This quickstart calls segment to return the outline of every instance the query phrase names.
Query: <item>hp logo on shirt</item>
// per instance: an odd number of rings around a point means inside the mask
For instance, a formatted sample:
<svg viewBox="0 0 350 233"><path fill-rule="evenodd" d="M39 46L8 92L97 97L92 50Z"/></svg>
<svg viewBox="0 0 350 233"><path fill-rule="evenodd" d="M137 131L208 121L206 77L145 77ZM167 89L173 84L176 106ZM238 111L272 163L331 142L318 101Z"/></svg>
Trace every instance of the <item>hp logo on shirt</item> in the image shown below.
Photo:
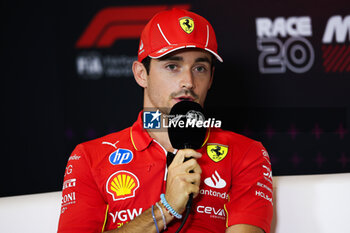
<svg viewBox="0 0 350 233"><path fill-rule="evenodd" d="M130 162L133 158L133 154L130 150L126 149L125 149L120 148L110 154L109 159L110 163L114 165L126 164Z"/></svg>
<svg viewBox="0 0 350 233"><path fill-rule="evenodd" d="M160 129L161 127L161 114L158 109L157 111L144 111L143 114L143 128L146 129Z"/></svg>

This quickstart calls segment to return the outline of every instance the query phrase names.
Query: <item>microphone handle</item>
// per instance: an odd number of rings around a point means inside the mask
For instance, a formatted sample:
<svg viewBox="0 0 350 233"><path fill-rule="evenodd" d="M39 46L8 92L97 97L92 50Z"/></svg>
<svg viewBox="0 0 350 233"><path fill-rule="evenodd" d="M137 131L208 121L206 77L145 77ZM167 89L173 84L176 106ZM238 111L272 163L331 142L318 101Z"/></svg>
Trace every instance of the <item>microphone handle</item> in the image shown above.
<svg viewBox="0 0 350 233"><path fill-rule="evenodd" d="M186 205L186 209L191 209L192 204L193 200L193 193L191 193L190 192L188 201Z"/></svg>
<svg viewBox="0 0 350 233"><path fill-rule="evenodd" d="M190 193L189 196L188 202L186 204L186 213L180 226L175 233L179 233L185 224L188 218L191 211L191 209L193 201L193 193ZM184 145L184 149L192 149L188 143L187 143ZM185 158L184 162L190 159L192 158ZM192 173L195 171L191 170L190 173Z"/></svg>
<svg viewBox="0 0 350 233"><path fill-rule="evenodd" d="M193 200L193 193L191 193L190 192L188 201L186 205L186 209L189 209L187 210L191 209L192 204ZM185 143L184 145L184 149L192 149L190 144L189 143ZM192 158L192 157L188 158L185 158L184 162ZM188 172L192 173L195 171L192 170Z"/></svg>

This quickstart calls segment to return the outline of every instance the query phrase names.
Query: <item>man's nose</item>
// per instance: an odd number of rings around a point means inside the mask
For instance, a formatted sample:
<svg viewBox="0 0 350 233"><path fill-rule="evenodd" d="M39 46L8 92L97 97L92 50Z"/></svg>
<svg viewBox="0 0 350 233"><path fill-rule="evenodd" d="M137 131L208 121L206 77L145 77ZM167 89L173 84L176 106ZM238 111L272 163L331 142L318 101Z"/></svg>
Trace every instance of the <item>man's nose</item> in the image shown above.
<svg viewBox="0 0 350 233"><path fill-rule="evenodd" d="M183 73L181 79L181 84L180 82L181 88L188 89L193 89L195 88L194 79L192 72L190 69L186 69Z"/></svg>

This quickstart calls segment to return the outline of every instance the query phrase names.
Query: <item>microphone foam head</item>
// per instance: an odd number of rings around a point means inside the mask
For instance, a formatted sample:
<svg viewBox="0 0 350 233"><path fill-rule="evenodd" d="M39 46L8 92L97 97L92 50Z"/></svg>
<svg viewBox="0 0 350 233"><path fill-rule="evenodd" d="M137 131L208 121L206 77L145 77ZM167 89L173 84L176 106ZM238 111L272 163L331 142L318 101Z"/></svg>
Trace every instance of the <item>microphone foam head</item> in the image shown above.
<svg viewBox="0 0 350 233"><path fill-rule="evenodd" d="M192 149L199 149L204 142L206 134L206 129L203 124L197 123L201 121L204 122L205 118L203 109L200 104L190 101L180 101L173 106L170 112L169 124L168 132L170 141L173 147L177 149L191 148Z"/></svg>

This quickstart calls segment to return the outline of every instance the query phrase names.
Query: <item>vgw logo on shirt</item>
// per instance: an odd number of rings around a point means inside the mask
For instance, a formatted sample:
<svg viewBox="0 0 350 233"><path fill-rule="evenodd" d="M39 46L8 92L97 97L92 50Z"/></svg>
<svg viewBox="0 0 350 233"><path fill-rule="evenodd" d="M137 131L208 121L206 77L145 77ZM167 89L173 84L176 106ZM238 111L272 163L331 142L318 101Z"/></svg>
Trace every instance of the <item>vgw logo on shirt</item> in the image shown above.
<svg viewBox="0 0 350 233"><path fill-rule="evenodd" d="M110 154L109 159L110 163L114 165L126 164L132 161L133 157L133 153L129 150L128 149L118 148L117 150Z"/></svg>

